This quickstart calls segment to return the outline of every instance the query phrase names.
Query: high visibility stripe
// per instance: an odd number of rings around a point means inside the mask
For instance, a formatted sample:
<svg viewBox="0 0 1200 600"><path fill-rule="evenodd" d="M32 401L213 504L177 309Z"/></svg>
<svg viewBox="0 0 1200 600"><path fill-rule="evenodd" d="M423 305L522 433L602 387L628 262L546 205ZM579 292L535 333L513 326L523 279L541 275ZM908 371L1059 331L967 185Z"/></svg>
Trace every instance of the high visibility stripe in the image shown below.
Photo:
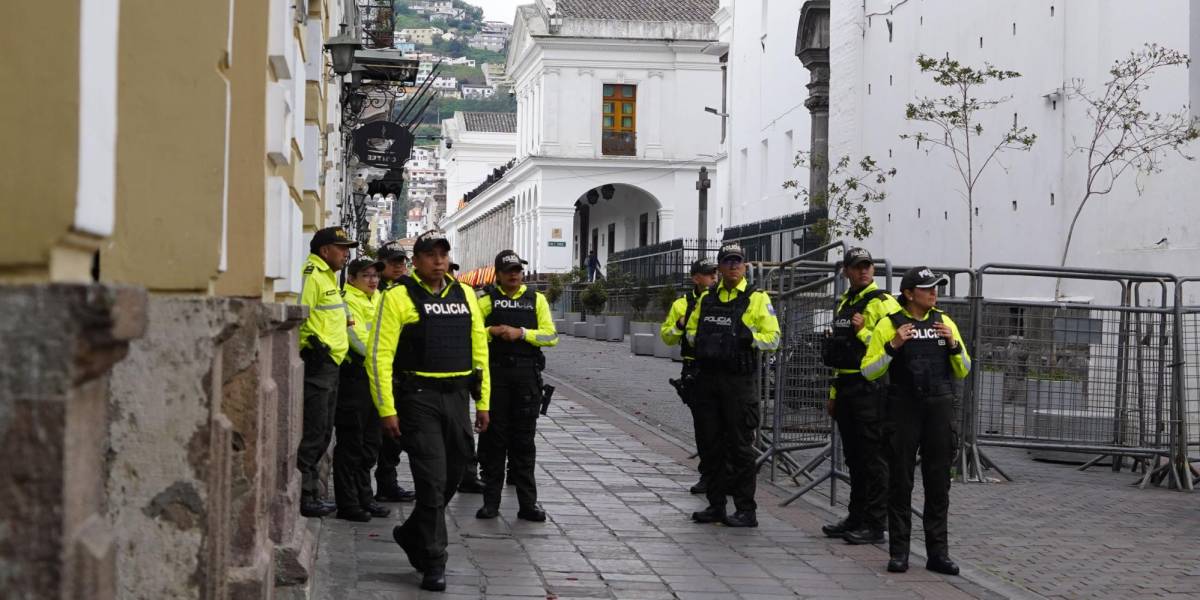
<svg viewBox="0 0 1200 600"><path fill-rule="evenodd" d="M318 310L327 310L346 309L346 304L344 303L333 305L324 305L312 307L313 309Z"/></svg>
<svg viewBox="0 0 1200 600"><path fill-rule="evenodd" d="M862 369L862 374L869 379L874 379L885 370L892 360L892 356L884 353L880 358Z"/></svg>
<svg viewBox="0 0 1200 600"><path fill-rule="evenodd" d="M535 340L542 343L551 343L558 340L558 334L542 335L536 335Z"/></svg>
<svg viewBox="0 0 1200 600"><path fill-rule="evenodd" d="M966 371L970 373L971 367L971 362L970 357L966 354L965 349L960 355Z"/></svg>
<svg viewBox="0 0 1200 600"><path fill-rule="evenodd" d="M779 343L778 339L771 342L763 341L755 337L754 342L754 347L760 350L771 351L775 351L778 347Z"/></svg>
<svg viewBox="0 0 1200 600"><path fill-rule="evenodd" d="M385 298L381 297L376 314L376 326L374 327L372 353L371 351L372 384L375 389L375 395L377 411L382 405L382 397L379 379L377 354L379 345L379 335L381 320Z"/></svg>

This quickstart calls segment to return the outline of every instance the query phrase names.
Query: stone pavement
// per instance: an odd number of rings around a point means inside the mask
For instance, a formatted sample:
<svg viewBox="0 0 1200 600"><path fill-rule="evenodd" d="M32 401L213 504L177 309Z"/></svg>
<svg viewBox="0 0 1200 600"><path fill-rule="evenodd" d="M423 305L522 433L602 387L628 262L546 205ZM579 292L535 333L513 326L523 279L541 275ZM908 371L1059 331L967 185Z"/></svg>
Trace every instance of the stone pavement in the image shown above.
<svg viewBox="0 0 1200 600"><path fill-rule="evenodd" d="M1139 490L1129 485L1135 478L1127 472L1115 473L1103 466L1079 473L1073 466L1032 461L1024 450L984 448L1015 480L1011 483L954 485L952 492L950 523L952 556L971 569L975 580L1012 584L1005 594L1018 594L1023 590L1050 598L1118 598L1149 597L1200 598L1200 494L1156 489ZM692 441L691 418L665 380L679 373L679 365L664 359L631 356L626 345L563 336L546 373L576 385L605 402L678 439ZM785 514L811 515L815 522L830 518L827 485L785 509ZM914 531L914 550L921 549L920 533ZM841 485L838 500L844 502L847 488ZM811 454L795 453L802 464Z"/></svg>
<svg viewBox="0 0 1200 600"><path fill-rule="evenodd" d="M928 572L919 561L910 572L899 576L884 572L885 551L874 547L853 547L815 535L824 517L804 510L778 508L769 486L760 487L759 529L738 529L690 523L689 513L703 507L703 501L686 493L696 477L683 449L562 381L549 417L540 420L538 477L541 501L551 519L538 525L515 520L516 502L508 489L499 520L483 521L473 518L481 498L477 495L457 495L450 505L449 586L445 594L418 591L419 575L410 568L389 534L411 504L393 504L400 514L361 525L327 518L321 528L313 599L480 598L521 598L718 599L741 598L1001 598L964 578L948 578ZM570 355L574 345L569 343L555 362Z"/></svg>

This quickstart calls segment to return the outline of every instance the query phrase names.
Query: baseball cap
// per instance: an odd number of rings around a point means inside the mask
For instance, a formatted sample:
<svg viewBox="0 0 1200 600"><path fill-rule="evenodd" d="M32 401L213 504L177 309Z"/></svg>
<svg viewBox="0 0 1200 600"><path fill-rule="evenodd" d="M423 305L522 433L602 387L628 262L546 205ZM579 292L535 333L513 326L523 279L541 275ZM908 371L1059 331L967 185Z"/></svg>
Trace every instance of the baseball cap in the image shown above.
<svg viewBox="0 0 1200 600"><path fill-rule="evenodd" d="M407 255L399 241L394 240L386 243L380 248L377 254L380 261L407 260Z"/></svg>
<svg viewBox="0 0 1200 600"><path fill-rule="evenodd" d="M740 245L736 243L728 243L721 246L717 258L718 262L724 261L728 257L735 257L745 259L745 255L744 251Z"/></svg>
<svg viewBox="0 0 1200 600"><path fill-rule="evenodd" d="M854 266L863 262L874 263L873 259L871 255L866 249L859 247L855 247L849 249L844 256L843 263L846 266Z"/></svg>
<svg viewBox="0 0 1200 600"><path fill-rule="evenodd" d="M440 245L444 246L445 250L448 251L452 248L444 232L438 229L431 229L419 235L416 239L413 248L414 254L419 253L426 252Z"/></svg>
<svg viewBox="0 0 1200 600"><path fill-rule="evenodd" d="M502 272L513 271L515 266L518 270L529 263L522 259L512 249L506 249L497 254L495 258L495 270Z"/></svg>
<svg viewBox="0 0 1200 600"><path fill-rule="evenodd" d="M949 279L946 275L935 273L927 267L922 266L912 268L905 272L902 278L900 289L931 288L940 285L949 283Z"/></svg>
<svg viewBox="0 0 1200 600"><path fill-rule="evenodd" d="M314 253L323 246L331 244L348 247L358 247L358 242L351 239L350 238L343 227L328 227L315 232L310 243L310 250Z"/></svg>
<svg viewBox="0 0 1200 600"><path fill-rule="evenodd" d="M362 256L350 262L347 267L350 276L356 276L365 269L371 267L375 267L377 271L382 271L385 265L384 261L371 258L367 256Z"/></svg>
<svg viewBox="0 0 1200 600"><path fill-rule="evenodd" d="M716 272L717 268L717 264L711 259L703 258L692 262L690 272L691 275L702 274L711 274Z"/></svg>

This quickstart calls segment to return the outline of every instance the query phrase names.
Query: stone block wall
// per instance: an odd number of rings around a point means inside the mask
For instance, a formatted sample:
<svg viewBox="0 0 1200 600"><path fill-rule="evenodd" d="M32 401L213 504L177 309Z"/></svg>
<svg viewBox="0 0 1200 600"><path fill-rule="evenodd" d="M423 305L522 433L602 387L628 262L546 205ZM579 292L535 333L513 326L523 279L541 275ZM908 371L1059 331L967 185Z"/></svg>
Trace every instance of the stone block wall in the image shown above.
<svg viewBox="0 0 1200 600"><path fill-rule="evenodd" d="M0 596L16 599L49 598L116 599L114 534L104 515L107 503L103 476L107 445L107 387L111 367L125 356L129 342L142 334L146 321L145 292L132 288L95 285L42 284L22 286L0 285L0 343L8 350L0 354L0 453L6 465L0 474L0 554Z"/></svg>

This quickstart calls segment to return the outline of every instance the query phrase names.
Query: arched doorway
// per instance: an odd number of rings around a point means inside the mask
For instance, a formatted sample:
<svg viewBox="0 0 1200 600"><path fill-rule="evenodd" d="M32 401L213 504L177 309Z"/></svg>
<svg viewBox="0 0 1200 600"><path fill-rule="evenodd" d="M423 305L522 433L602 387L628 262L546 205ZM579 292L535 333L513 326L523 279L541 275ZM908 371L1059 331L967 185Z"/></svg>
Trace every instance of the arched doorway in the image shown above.
<svg viewBox="0 0 1200 600"><path fill-rule="evenodd" d="M606 267L608 256L617 251L654 244L660 241L661 226L660 211L662 204L655 196L636 186L618 183L607 183L587 190L577 198L575 205L573 262L586 271L588 267L588 256L594 250L602 270Z"/></svg>

